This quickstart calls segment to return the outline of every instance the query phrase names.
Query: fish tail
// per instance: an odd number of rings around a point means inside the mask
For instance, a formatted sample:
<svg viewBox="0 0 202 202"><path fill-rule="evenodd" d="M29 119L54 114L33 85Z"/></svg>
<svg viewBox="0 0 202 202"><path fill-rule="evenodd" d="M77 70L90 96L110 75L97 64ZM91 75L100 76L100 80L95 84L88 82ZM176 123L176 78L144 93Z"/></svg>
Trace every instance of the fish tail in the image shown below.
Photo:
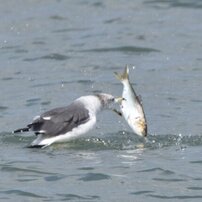
<svg viewBox="0 0 202 202"><path fill-rule="evenodd" d="M129 74L128 76L129 70L129 69L127 65L126 66L124 70L123 74L118 74L120 73L114 72L114 73L117 79L121 81L128 80L129 78Z"/></svg>

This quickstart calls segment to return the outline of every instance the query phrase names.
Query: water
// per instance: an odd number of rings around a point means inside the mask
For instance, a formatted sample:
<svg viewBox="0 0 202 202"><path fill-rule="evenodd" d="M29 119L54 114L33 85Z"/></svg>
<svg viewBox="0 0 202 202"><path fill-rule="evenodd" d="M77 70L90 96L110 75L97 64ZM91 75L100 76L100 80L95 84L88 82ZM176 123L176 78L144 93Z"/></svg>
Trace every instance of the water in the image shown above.
<svg viewBox="0 0 202 202"><path fill-rule="evenodd" d="M12 0L1 3L0 10L0 58L1 64L0 77L1 95L0 106L0 178L0 201L144 201L201 201L202 197L202 153L201 114L202 101L201 90L202 61L201 52L202 14L201 10L202 5L201 1L169 0L170 1L152 0L123 1L105 0L89 1L91 0L67 1L62 0L40 1L24 0L16 1ZM125 122L115 114L106 112L99 115L97 127L85 136L65 144L59 144L40 150L26 148L35 137L31 134L14 136L11 131L30 122L33 117L49 109L67 104L79 96L99 92L103 92L120 95L123 88L113 75L114 71L122 72L125 64L130 64L130 80L135 86L136 91L141 94L148 122L149 135L147 141L133 135Z"/></svg>

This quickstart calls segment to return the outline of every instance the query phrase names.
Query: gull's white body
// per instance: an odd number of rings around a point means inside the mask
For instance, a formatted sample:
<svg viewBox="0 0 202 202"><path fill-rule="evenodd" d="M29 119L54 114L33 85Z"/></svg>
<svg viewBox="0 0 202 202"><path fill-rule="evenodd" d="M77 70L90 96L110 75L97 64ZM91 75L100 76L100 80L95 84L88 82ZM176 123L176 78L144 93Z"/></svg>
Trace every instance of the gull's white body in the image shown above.
<svg viewBox="0 0 202 202"><path fill-rule="evenodd" d="M71 131L64 134L62 134L58 136L51 137L45 138L43 134L39 134L37 138L31 143L31 146L37 145L41 145L45 147L50 145L54 143L60 143L69 141L74 139L88 132L93 128L96 123L96 116L92 116L88 122L79 126Z"/></svg>
<svg viewBox="0 0 202 202"><path fill-rule="evenodd" d="M39 134L37 138L31 143L32 146L37 145L45 145L45 147L57 142L57 143L66 142L76 138L79 136L88 132L95 126L96 122L96 113L101 110L101 104L98 98L94 96L85 96L78 98L76 101L82 102L85 106L85 107L89 112L89 121L84 124L82 124L76 128L75 128L71 131L67 132L67 133L56 136L50 137L44 137L44 135L43 134ZM44 117L45 121L46 119L51 120L51 117Z"/></svg>
<svg viewBox="0 0 202 202"><path fill-rule="evenodd" d="M34 131L37 136L37 138L32 142L30 147L45 147L57 142L57 143L62 142L66 142L86 133L93 128L96 123L96 116L98 112L105 108L109 108L111 103L113 103L116 101L112 95L100 93L102 94L83 96L73 101L70 105L66 107L56 108L46 112L39 116L35 117L32 123L27 125L27 127L18 129L13 132L15 133L22 132L26 132L31 130Z"/></svg>

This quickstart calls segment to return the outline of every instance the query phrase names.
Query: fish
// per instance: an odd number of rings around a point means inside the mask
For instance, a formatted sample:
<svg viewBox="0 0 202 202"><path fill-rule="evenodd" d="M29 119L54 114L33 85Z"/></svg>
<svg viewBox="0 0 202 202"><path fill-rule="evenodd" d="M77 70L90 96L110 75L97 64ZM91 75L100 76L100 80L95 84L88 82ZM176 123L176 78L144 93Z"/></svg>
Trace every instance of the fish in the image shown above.
<svg viewBox="0 0 202 202"><path fill-rule="evenodd" d="M133 87L130 82L129 77L129 70L128 66L126 66L123 73L121 74L114 72L114 73L116 77L123 85L123 89L122 96L123 98L120 103L120 108L121 112L114 110L114 111L123 116L128 124L135 134L140 135L138 136L146 137L147 135L147 123L146 118L141 99L141 97L137 95Z"/></svg>

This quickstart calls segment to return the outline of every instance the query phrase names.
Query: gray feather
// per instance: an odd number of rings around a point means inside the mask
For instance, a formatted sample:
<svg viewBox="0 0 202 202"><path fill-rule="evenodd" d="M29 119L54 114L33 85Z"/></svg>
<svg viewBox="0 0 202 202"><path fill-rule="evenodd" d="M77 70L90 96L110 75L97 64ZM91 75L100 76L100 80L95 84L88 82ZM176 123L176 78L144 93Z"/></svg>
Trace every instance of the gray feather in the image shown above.
<svg viewBox="0 0 202 202"><path fill-rule="evenodd" d="M56 108L52 110L48 111L44 113L38 118L27 126L37 134L40 134L40 131L43 131L43 135L48 136L55 136L67 133L80 125L86 123L89 119L89 111L85 108L83 104L79 102L75 102L66 107ZM50 119L43 119L43 117L50 117Z"/></svg>

